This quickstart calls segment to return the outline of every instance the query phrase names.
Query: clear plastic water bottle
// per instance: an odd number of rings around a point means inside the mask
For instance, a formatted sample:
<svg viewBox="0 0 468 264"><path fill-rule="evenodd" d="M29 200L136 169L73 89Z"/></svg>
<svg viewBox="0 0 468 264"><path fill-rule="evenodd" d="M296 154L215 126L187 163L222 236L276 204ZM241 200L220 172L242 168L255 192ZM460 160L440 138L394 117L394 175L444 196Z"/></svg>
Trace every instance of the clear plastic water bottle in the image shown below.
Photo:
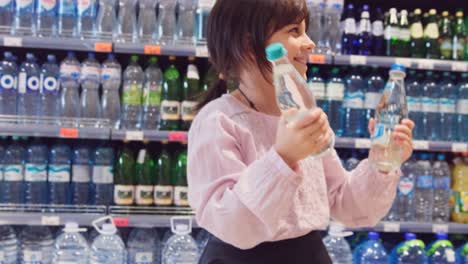
<svg viewBox="0 0 468 264"><path fill-rule="evenodd" d="M113 175L114 167L113 169L114 161L114 150L110 147L97 147L94 153L93 161L92 182L92 204L97 205L108 205L112 203L113 199L113 185L114 173Z"/></svg>
<svg viewBox="0 0 468 264"><path fill-rule="evenodd" d="M42 65L41 72L41 102L40 104L42 109L41 114L45 117L54 117L47 123L53 123L57 124L58 122L55 118L60 116L61 111L60 106L60 99L59 95L60 89L60 69L57 63L55 55L48 54L47 58L47 62Z"/></svg>
<svg viewBox="0 0 468 264"><path fill-rule="evenodd" d="M210 236L210 235L205 229L201 229L198 233L196 237L196 241L198 245L200 254L200 256L203 254L204 250L206 247L208 243Z"/></svg>
<svg viewBox="0 0 468 264"><path fill-rule="evenodd" d="M324 112L328 112L327 111L328 108L325 100L326 90L325 82L324 81L320 74L319 69L318 67L312 67L309 71L308 82L308 86L312 93L315 97L316 101L318 107L322 108Z"/></svg>
<svg viewBox="0 0 468 264"><path fill-rule="evenodd" d="M152 57L149 62L149 64L145 71L145 81L143 93L143 119L142 121L143 129L148 130L155 130L158 126L160 105L161 101L161 89L163 78L163 74L157 62L157 57Z"/></svg>
<svg viewBox="0 0 468 264"><path fill-rule="evenodd" d="M329 122L336 136L343 136L343 129L341 125L341 110L343 103L345 87L344 82L340 75L340 70L337 66L331 69L331 75L326 83L326 97L328 100L327 104L328 108L327 114L329 119Z"/></svg>
<svg viewBox="0 0 468 264"><path fill-rule="evenodd" d="M400 124L403 118L407 118L408 114L405 91L404 80L406 75L404 66L397 64L393 64L390 71L390 76L384 91L382 98L378 104L376 111L376 123L373 135L372 136L372 144L369 155L369 160L378 170L388 172L399 168L403 162L402 157L402 151L400 143L394 141L392 134L396 125Z"/></svg>
<svg viewBox="0 0 468 264"><path fill-rule="evenodd" d="M356 43L358 39L357 40L357 35L356 22L354 12L354 5L350 4L349 3L345 11L344 29L342 34L341 43L341 53L347 55L353 54L357 54L357 51L355 49Z"/></svg>
<svg viewBox="0 0 468 264"><path fill-rule="evenodd" d="M96 59L94 53L90 52L87 59L82 63L81 68L81 118L101 118L102 112L99 96L99 92L101 72L101 67L100 63Z"/></svg>
<svg viewBox="0 0 468 264"><path fill-rule="evenodd" d="M15 18L13 30L13 35L20 36L30 36L36 34L35 11L35 0L16 0L15 10L14 17Z"/></svg>
<svg viewBox="0 0 468 264"><path fill-rule="evenodd" d="M176 14L177 1L171 0L159 0L158 27L158 41L163 45L168 45L173 43L176 33L176 27L177 23Z"/></svg>
<svg viewBox="0 0 468 264"><path fill-rule="evenodd" d="M444 154L437 154L437 161L434 162L433 167L433 184L434 192L433 215L433 221L445 223L449 222L450 216L450 203L449 205L451 190L451 171L448 164L445 160L446 158Z"/></svg>
<svg viewBox="0 0 468 264"><path fill-rule="evenodd" d="M433 202L434 192L433 185L433 181L432 166L429 159L430 159L429 154L423 153L418 163L418 164L421 169L419 173L416 176L415 201L415 221L422 222L432 222Z"/></svg>
<svg viewBox="0 0 468 264"><path fill-rule="evenodd" d="M138 56L132 56L130 62L130 63L124 72L123 83L122 108L122 115L121 120L123 129L137 129L137 130L141 128L142 109L142 102L143 84L145 76L143 71L141 67L138 63Z"/></svg>
<svg viewBox="0 0 468 264"><path fill-rule="evenodd" d="M20 263L30 264L33 263L51 263L52 259L53 248L54 242L52 234L48 226L25 226L20 235L21 246L21 250Z"/></svg>
<svg viewBox="0 0 468 264"><path fill-rule="evenodd" d="M323 240L325 246L331 259L333 264L348 264L352 263L352 252L350 246L346 240L345 237L352 235L352 232L345 232L343 226L338 223L332 222L329 229L328 234Z"/></svg>
<svg viewBox="0 0 468 264"><path fill-rule="evenodd" d="M177 40L180 44L184 45L192 45L195 43L196 31L196 24L195 26L196 18L197 0L178 0L178 9L177 14L178 12L177 29Z"/></svg>
<svg viewBox="0 0 468 264"><path fill-rule="evenodd" d="M58 35L61 37L66 37L68 38L77 36L77 29L76 31L77 25L77 0L58 0Z"/></svg>
<svg viewBox="0 0 468 264"><path fill-rule="evenodd" d="M358 138L364 136L365 132L364 132L367 128L367 124L365 124L365 110L364 106L365 94L365 83L363 79L359 68L353 67L349 75L345 79L345 85L346 87L342 110L342 122L344 131L343 135L347 137L351 137Z"/></svg>
<svg viewBox="0 0 468 264"><path fill-rule="evenodd" d="M27 53L26 57L26 61L23 62L20 67L18 81L18 115L23 116L27 116L31 117L40 115L41 99L40 67L37 64L35 56L31 53ZM29 123L29 120L23 120L23 123ZM36 120L31 120L32 123L36 122Z"/></svg>
<svg viewBox="0 0 468 264"><path fill-rule="evenodd" d="M92 156L90 148L84 144L80 144L79 146L75 147L73 151L72 168L72 204L77 205L85 205L89 204L90 200L90 186L92 174L91 173L91 166Z"/></svg>
<svg viewBox="0 0 468 264"><path fill-rule="evenodd" d="M440 140L440 130L439 123L440 125L441 114L439 111L438 96L439 96L437 83L435 81L435 77L433 71L427 71L425 75L425 79L422 85L422 110L424 113L424 132L426 140Z"/></svg>
<svg viewBox="0 0 468 264"><path fill-rule="evenodd" d="M385 249L379 240L380 236L379 233L373 232L369 232L368 237L368 241L364 242L361 246L361 253L359 257L359 264L388 264L388 257L387 253Z"/></svg>
<svg viewBox="0 0 468 264"><path fill-rule="evenodd" d="M413 131L413 137L416 139L424 139L424 114L422 111L422 88L421 84L422 74L418 73L414 70L409 70L407 79L406 80L406 92L407 96L408 116L415 124Z"/></svg>
<svg viewBox="0 0 468 264"><path fill-rule="evenodd" d="M343 6L339 3L333 3L331 6L327 5L324 14L324 28L322 36L323 41L325 46L322 50L322 53L335 54L340 53L341 49L341 35L340 22Z"/></svg>
<svg viewBox="0 0 468 264"><path fill-rule="evenodd" d="M414 219L415 187L417 174L421 172L421 170L415 159L414 155L410 160L403 164L401 169L402 171L402 175L400 179L398 187L397 196L395 203L397 207L397 217L391 220L398 221L413 221Z"/></svg>
<svg viewBox="0 0 468 264"><path fill-rule="evenodd" d="M323 26L323 16L325 7L325 3L321 1L309 0L307 2L307 6L309 10L309 26L307 32L307 34L310 38L317 46L314 52L319 53L321 52L321 48L323 48L322 37L323 31L324 33Z"/></svg>
<svg viewBox="0 0 468 264"><path fill-rule="evenodd" d="M100 0L99 3L98 13L96 25L97 29L97 38L105 40L112 40L115 34L116 30L117 21L116 10L116 0Z"/></svg>
<svg viewBox="0 0 468 264"><path fill-rule="evenodd" d="M213 6L215 1L211 0L213 1L198 1L198 3L196 13L196 22L197 30L196 29L197 38L196 36L198 46L199 45L206 45L207 40L208 20Z"/></svg>
<svg viewBox="0 0 468 264"><path fill-rule="evenodd" d="M457 104L458 126L458 136L459 136L458 140L462 142L468 142L468 133L465 132L468 131L468 73L462 73L461 79L457 85L459 93Z"/></svg>
<svg viewBox="0 0 468 264"><path fill-rule="evenodd" d="M11 226L2 225L0 228L0 261L4 264L18 264L18 250L19 252L18 244L19 246L18 240L16 234L14 230Z"/></svg>
<svg viewBox="0 0 468 264"><path fill-rule="evenodd" d="M17 87L18 67L11 52L4 52L4 60L0 62L0 115L10 115L12 116L17 114Z"/></svg>
<svg viewBox="0 0 468 264"><path fill-rule="evenodd" d="M77 3L77 17L78 15L77 32L78 36L82 38L82 39L95 38L97 29L96 24L97 15L98 9L98 0L78 0Z"/></svg>
<svg viewBox="0 0 468 264"><path fill-rule="evenodd" d="M56 238L54 247L52 263L66 263L87 264L90 252L88 244L84 236L79 233L82 232L86 232L86 228L79 228L77 223L70 222L65 225L63 230L64 232Z"/></svg>
<svg viewBox="0 0 468 264"><path fill-rule="evenodd" d="M92 243L91 248L90 264L127 264L127 254L124 242L122 240L117 233L117 229L114 224L107 223L102 225L102 229L97 226L97 222L102 221L102 219L98 219L92 223L100 235L94 239Z"/></svg>
<svg viewBox="0 0 468 264"><path fill-rule="evenodd" d="M192 229L191 222L191 218L183 219L183 222L177 223L177 221L172 218L171 221L172 232L174 233L165 244L162 253L162 264L177 264L179 263L194 264L198 263L199 257L199 250L197 245L195 241L190 234Z"/></svg>
<svg viewBox="0 0 468 264"><path fill-rule="evenodd" d="M137 25L136 8L137 0L119 0L118 24L117 29L118 38L117 39L118 42L135 42L137 35Z"/></svg>
<svg viewBox="0 0 468 264"><path fill-rule="evenodd" d="M55 0L52 1L48 0L37 0L36 5L36 28L37 36L42 37L52 37L56 36L57 30L57 16L58 2Z"/></svg>
<svg viewBox="0 0 468 264"><path fill-rule="evenodd" d="M459 264L467 264L468 262L468 242L458 248L456 252L456 263Z"/></svg>
<svg viewBox="0 0 468 264"><path fill-rule="evenodd" d="M80 117L80 107L79 86L80 74L81 70L81 66L76 57L74 52L68 52L67 56L60 66L61 93L60 98L61 115L64 117L73 118Z"/></svg>
<svg viewBox="0 0 468 264"><path fill-rule="evenodd" d="M159 2L152 0L139 0L139 4L138 27L138 38L140 42L145 43L150 43L154 42L157 38L157 29L158 31L157 22L156 7Z"/></svg>
<svg viewBox="0 0 468 264"><path fill-rule="evenodd" d="M27 147L25 165L25 202L29 204L48 204L47 179L48 151L48 147L37 138L36 137L31 144Z"/></svg>
<svg viewBox="0 0 468 264"><path fill-rule="evenodd" d="M396 246L392 251L390 260L389 264L400 264L419 263L423 264L427 262L427 257L425 251L425 245L423 241L417 239L415 234L411 233L405 233L405 240Z"/></svg>
<svg viewBox="0 0 468 264"><path fill-rule="evenodd" d="M5 35L7 35L11 33L14 20L15 6L15 1L13 0L6 0L1 3L0 8L0 34Z"/></svg>
<svg viewBox="0 0 468 264"><path fill-rule="evenodd" d="M386 83L381 73L379 68L374 66L370 74L366 79L367 89L366 88L365 99L364 103L366 110L366 121L375 116L375 110L382 97L382 93L385 87ZM365 132L365 136L368 137L370 136L368 130L364 130Z"/></svg>
<svg viewBox="0 0 468 264"><path fill-rule="evenodd" d="M24 166L25 150L21 143L19 142L19 138L14 136L10 145L6 148L5 156L3 162L3 180L4 178L3 187L3 200L5 203L16 204L20 204L24 202Z"/></svg>
<svg viewBox="0 0 468 264"><path fill-rule="evenodd" d="M51 147L49 155L48 180L49 184L49 200L50 204L57 204L59 205L70 204L70 190L71 168L71 151L69 147L65 144L59 142Z"/></svg>
<svg viewBox="0 0 468 264"><path fill-rule="evenodd" d="M121 66L113 54L109 54L107 59L102 65L101 75L102 93L101 103L102 107L102 118L109 119L113 128L118 129L120 125L120 115L121 111L120 102L120 97L119 92L121 84L122 76L122 70Z"/></svg>
<svg viewBox="0 0 468 264"><path fill-rule="evenodd" d="M153 264L160 263L159 255L160 248L160 244L158 234L154 228L134 228L130 233L127 241L128 259L128 264Z"/></svg>
<svg viewBox="0 0 468 264"><path fill-rule="evenodd" d="M436 233L436 240L430 244L428 246L426 249L428 257L428 264L455 264L456 258L454 247L452 243L448 239L448 234L444 233Z"/></svg>
<svg viewBox="0 0 468 264"><path fill-rule="evenodd" d="M444 72L442 76L441 82L439 84L440 93L439 100L439 109L441 113L440 125L441 129L441 140L448 141L454 141L458 139L457 122L457 116L456 105L458 97L458 92L454 76L448 72Z"/></svg>

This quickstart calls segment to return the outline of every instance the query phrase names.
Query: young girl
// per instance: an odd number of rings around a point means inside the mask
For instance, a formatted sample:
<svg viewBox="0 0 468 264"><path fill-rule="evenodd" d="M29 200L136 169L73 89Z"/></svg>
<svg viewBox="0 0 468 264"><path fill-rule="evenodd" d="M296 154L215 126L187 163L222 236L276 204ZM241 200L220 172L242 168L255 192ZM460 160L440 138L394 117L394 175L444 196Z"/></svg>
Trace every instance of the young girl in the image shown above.
<svg viewBox="0 0 468 264"><path fill-rule="evenodd" d="M323 111L318 108L299 121L288 125L277 106L272 78L272 67L265 54L265 49L269 44L279 42L288 50L288 58L300 74L306 75L308 55L315 45L306 34L309 14L304 0L217 0L212 11L208 27L208 47L211 61L220 75L220 79L208 93L189 133L188 164L189 202L195 211L198 224L212 234L199 263L250 263L254 264L331 263L318 231L326 229L331 217L349 227L374 226L388 211L392 203L399 178L399 171L378 172L365 160L352 172L344 171L335 149L319 159L307 158L328 146L334 135ZM407 160L412 152L412 131L414 124L409 120L403 120L392 135L403 148L401 160ZM236 80L239 84L236 90L227 95L226 80ZM370 129L374 123L371 119Z"/></svg>

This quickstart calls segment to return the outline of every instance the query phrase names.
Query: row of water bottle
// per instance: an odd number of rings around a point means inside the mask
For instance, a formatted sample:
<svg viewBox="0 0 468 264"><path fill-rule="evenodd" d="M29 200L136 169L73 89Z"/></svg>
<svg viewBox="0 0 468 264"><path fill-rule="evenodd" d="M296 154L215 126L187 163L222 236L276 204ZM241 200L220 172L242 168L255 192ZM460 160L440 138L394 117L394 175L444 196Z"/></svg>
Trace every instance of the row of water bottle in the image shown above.
<svg viewBox="0 0 468 264"><path fill-rule="evenodd" d="M44 204L63 205L67 204L84 205L90 204L95 205L108 205L112 203L113 197L113 182L114 152L113 148L104 146L95 148L85 144L77 144L73 150L64 142L58 141L49 147L45 142L38 139L32 139L27 143L23 140L13 137L8 146L4 139L0 147L0 163L2 167L0 174L0 202L10 204Z"/></svg>
<svg viewBox="0 0 468 264"><path fill-rule="evenodd" d="M409 70L405 81L409 118L415 122L414 138L439 141L459 141L464 142L468 141L468 134L464 131L468 131L468 74L464 73L459 76L453 73L445 72L441 74L431 71L422 72L422 71ZM380 68L359 67L343 68L333 67L329 76L324 76L318 67L313 67L309 70L308 77L309 87L316 97L318 105L327 113L331 125L337 136L350 137L369 137L367 126L368 120L374 116L376 107L379 102L386 83L386 73Z"/></svg>
<svg viewBox="0 0 468 264"><path fill-rule="evenodd" d="M75 38L87 38L107 40L113 39L123 42L140 42L151 43L156 42L167 44L177 41L183 44L194 44L196 40L203 42L206 41L206 30L207 20L213 4L209 1L187 0L60 0L56 1L36 0L9 0L1 2L0 11L0 33L21 36L58 37Z"/></svg>
<svg viewBox="0 0 468 264"><path fill-rule="evenodd" d="M50 227L40 226L27 226L17 233L14 228L7 226L0 226L0 262L5 264L30 263L40 263L44 264L57 263L71 263L122 264L157 264L161 263L168 264L178 264L182 263L193 264L198 263L198 259L207 243L209 234L202 230L198 231L195 236L190 235L191 230L174 230L146 228L135 228L131 230L119 230L112 224L104 224L93 229L88 232L86 228L81 228L75 223L67 223L64 229L58 231L56 237Z"/></svg>

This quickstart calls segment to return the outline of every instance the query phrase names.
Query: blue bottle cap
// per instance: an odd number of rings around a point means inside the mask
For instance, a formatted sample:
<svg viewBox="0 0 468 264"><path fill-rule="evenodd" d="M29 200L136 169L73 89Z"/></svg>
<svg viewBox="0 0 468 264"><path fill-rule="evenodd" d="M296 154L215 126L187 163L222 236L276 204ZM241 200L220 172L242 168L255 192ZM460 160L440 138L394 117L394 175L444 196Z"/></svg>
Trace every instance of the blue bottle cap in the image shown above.
<svg viewBox="0 0 468 264"><path fill-rule="evenodd" d="M400 64L395 64L397 63L393 64L392 63L391 70L398 70L403 72L407 71L406 70L405 66L404 66Z"/></svg>
<svg viewBox="0 0 468 264"><path fill-rule="evenodd" d="M429 160L429 154L425 153L422 153L420 157L421 157L422 160Z"/></svg>
<svg viewBox="0 0 468 264"><path fill-rule="evenodd" d="M67 54L68 57L75 57L75 52L71 51L68 51Z"/></svg>
<svg viewBox="0 0 468 264"><path fill-rule="evenodd" d="M440 161L445 161L445 155L441 153L437 155L437 160Z"/></svg>
<svg viewBox="0 0 468 264"><path fill-rule="evenodd" d="M268 60L273 61L278 59L286 55L287 54L287 50L284 48L283 44L279 43L273 43L266 48L266 52L267 58Z"/></svg>
<svg viewBox="0 0 468 264"><path fill-rule="evenodd" d="M448 239L448 234L446 233L436 233L436 236L437 240L444 240Z"/></svg>
<svg viewBox="0 0 468 264"><path fill-rule="evenodd" d="M4 53L4 57L9 58L13 57L13 56L12 52L6 51Z"/></svg>
<svg viewBox="0 0 468 264"><path fill-rule="evenodd" d="M55 62L56 60L56 59L55 55L51 54L48 54L47 56L47 60L50 62Z"/></svg>
<svg viewBox="0 0 468 264"><path fill-rule="evenodd" d="M349 9L354 9L354 5L352 4L348 4L347 7Z"/></svg>
<svg viewBox="0 0 468 264"><path fill-rule="evenodd" d="M108 56L109 59L114 59L115 57L116 56L112 53L109 53Z"/></svg>
<svg viewBox="0 0 468 264"><path fill-rule="evenodd" d="M95 58L95 54L92 52L88 52L88 57L91 58Z"/></svg>
<svg viewBox="0 0 468 264"><path fill-rule="evenodd" d="M378 240L380 236L379 233L375 232L369 232L368 235L368 239L373 240Z"/></svg>
<svg viewBox="0 0 468 264"><path fill-rule="evenodd" d="M34 60L35 58L34 54L30 53L27 53L26 55L26 59L29 60Z"/></svg>
<svg viewBox="0 0 468 264"><path fill-rule="evenodd" d="M367 5L363 5L363 9L361 10L365 11L369 11L369 6Z"/></svg>
<svg viewBox="0 0 468 264"><path fill-rule="evenodd" d="M407 241L416 239L416 235L413 233L405 233L405 240L407 240Z"/></svg>

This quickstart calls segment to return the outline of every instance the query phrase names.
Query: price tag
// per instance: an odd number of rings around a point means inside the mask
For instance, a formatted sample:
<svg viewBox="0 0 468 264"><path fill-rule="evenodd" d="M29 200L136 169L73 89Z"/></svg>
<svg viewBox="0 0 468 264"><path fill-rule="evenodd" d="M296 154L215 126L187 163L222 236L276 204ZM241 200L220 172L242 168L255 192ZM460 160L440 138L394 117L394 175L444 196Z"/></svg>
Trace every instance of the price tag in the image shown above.
<svg viewBox="0 0 468 264"><path fill-rule="evenodd" d="M395 61L395 63L400 64L408 68L409 68L412 66L412 62L411 59L405 58L396 58Z"/></svg>
<svg viewBox="0 0 468 264"><path fill-rule="evenodd" d="M383 224L383 228L384 232L393 232L397 233L400 232L400 223L396 222L384 222Z"/></svg>
<svg viewBox="0 0 468 264"><path fill-rule="evenodd" d="M22 38L14 37L4 37L4 46L9 47L22 47Z"/></svg>
<svg viewBox="0 0 468 264"><path fill-rule="evenodd" d="M141 131L126 131L125 136L125 140L132 141L143 141L144 137L144 133Z"/></svg>
<svg viewBox="0 0 468 264"><path fill-rule="evenodd" d="M197 46L196 49L196 57L202 58L206 58L209 57L208 51L208 47L206 46Z"/></svg>
<svg viewBox="0 0 468 264"><path fill-rule="evenodd" d="M467 150L467 144L463 143L453 143L452 146L452 152L466 152Z"/></svg>
<svg viewBox="0 0 468 264"><path fill-rule="evenodd" d="M367 63L367 58L364 56L351 55L350 58L350 64L355 65L366 65Z"/></svg>
<svg viewBox="0 0 468 264"><path fill-rule="evenodd" d="M74 128L60 128L60 129L59 133L60 137L65 138L74 138L74 139L78 138L79 134L79 133L78 129Z"/></svg>
<svg viewBox="0 0 468 264"><path fill-rule="evenodd" d="M369 149L371 146L371 141L368 139L356 139L355 142L355 147L361 149Z"/></svg>
<svg viewBox="0 0 468 264"><path fill-rule="evenodd" d="M433 224L432 227L432 232L435 233L448 233L448 229L449 229L447 224Z"/></svg>
<svg viewBox="0 0 468 264"><path fill-rule="evenodd" d="M413 145L414 149L419 150L429 150L429 142L427 141L423 141L415 140L414 142L413 140Z"/></svg>
<svg viewBox="0 0 468 264"><path fill-rule="evenodd" d="M208 8L212 8L214 5L216 0L199 0L198 5L201 7Z"/></svg>
<svg viewBox="0 0 468 264"><path fill-rule="evenodd" d="M422 59L420 60L418 60L418 69L427 70L433 70L434 68L434 62L432 60L428 60Z"/></svg>
<svg viewBox="0 0 468 264"><path fill-rule="evenodd" d="M186 142L187 140L187 133L185 132L170 132L168 136L169 137L169 141L174 142Z"/></svg>
<svg viewBox="0 0 468 264"><path fill-rule="evenodd" d="M321 54L310 54L309 59L309 63L316 64L325 64L326 62L326 56Z"/></svg>
<svg viewBox="0 0 468 264"><path fill-rule="evenodd" d="M145 45L144 48L144 54L149 55L161 55L161 46L157 45Z"/></svg>
<svg viewBox="0 0 468 264"><path fill-rule="evenodd" d="M129 225L129 219L127 218L113 218L114 225L118 227L128 227Z"/></svg>
<svg viewBox="0 0 468 264"><path fill-rule="evenodd" d="M106 42L96 42L95 45L95 52L100 52L111 53L112 51L112 43Z"/></svg>
<svg viewBox="0 0 468 264"><path fill-rule="evenodd" d="M60 225L60 217L58 216L42 216L41 219L41 224L45 226L56 226Z"/></svg>
<svg viewBox="0 0 468 264"><path fill-rule="evenodd" d="M454 71L464 72L468 71L468 63L464 62L451 62L452 66L451 65L452 71Z"/></svg>

